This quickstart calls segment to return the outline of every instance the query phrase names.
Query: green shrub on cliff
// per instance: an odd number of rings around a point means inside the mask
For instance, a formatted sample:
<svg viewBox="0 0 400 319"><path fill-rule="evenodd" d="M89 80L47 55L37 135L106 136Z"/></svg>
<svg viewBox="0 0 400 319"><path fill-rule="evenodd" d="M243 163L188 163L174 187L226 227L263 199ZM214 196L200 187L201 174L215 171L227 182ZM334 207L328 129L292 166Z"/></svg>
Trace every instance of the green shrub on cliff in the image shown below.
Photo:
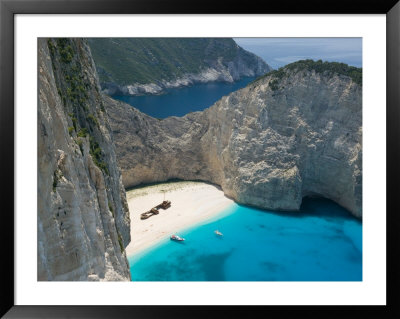
<svg viewBox="0 0 400 319"><path fill-rule="evenodd" d="M121 236L119 232L118 233L118 240L121 252L125 252L124 251L123 241Z"/></svg>
<svg viewBox="0 0 400 319"><path fill-rule="evenodd" d="M76 132L77 128L77 118L73 116L71 118L73 125L73 126Z"/></svg>
<svg viewBox="0 0 400 319"><path fill-rule="evenodd" d="M87 116L87 120L93 125L97 125L95 126L99 127L99 122L97 118L92 114L90 114Z"/></svg>
<svg viewBox="0 0 400 319"><path fill-rule="evenodd" d="M88 133L88 132L87 128L84 128L80 129L77 135L79 137L86 137Z"/></svg>
<svg viewBox="0 0 400 319"><path fill-rule="evenodd" d="M73 55L73 50L71 46L67 46L66 48L62 48L60 51L61 59L62 62L66 63L70 63L72 61Z"/></svg>
<svg viewBox="0 0 400 319"><path fill-rule="evenodd" d="M54 56L56 48L55 47L51 39L48 39L47 42L49 50L52 56L53 54Z"/></svg>
<svg viewBox="0 0 400 319"><path fill-rule="evenodd" d="M53 181L52 188L54 193L56 190L57 184L58 186L58 181L60 180L63 175L61 171L58 169L56 169L53 174Z"/></svg>
<svg viewBox="0 0 400 319"><path fill-rule="evenodd" d="M89 137L90 147L90 153L95 164L103 171L108 175L109 175L109 171L106 163L103 161L102 156L102 151L99 145L92 136Z"/></svg>
<svg viewBox="0 0 400 319"><path fill-rule="evenodd" d="M76 138L78 139L75 139L76 144L79 146L82 156L84 153L83 146L83 142L80 138Z"/></svg>
<svg viewBox="0 0 400 319"><path fill-rule="evenodd" d="M278 82L275 78L273 81L272 79L269 83L269 88L270 86L271 90L275 91L279 88L278 86Z"/></svg>
<svg viewBox="0 0 400 319"><path fill-rule="evenodd" d="M110 211L111 211L113 218L116 217L114 215L114 211L112 206L110 202L108 202L108 206Z"/></svg>

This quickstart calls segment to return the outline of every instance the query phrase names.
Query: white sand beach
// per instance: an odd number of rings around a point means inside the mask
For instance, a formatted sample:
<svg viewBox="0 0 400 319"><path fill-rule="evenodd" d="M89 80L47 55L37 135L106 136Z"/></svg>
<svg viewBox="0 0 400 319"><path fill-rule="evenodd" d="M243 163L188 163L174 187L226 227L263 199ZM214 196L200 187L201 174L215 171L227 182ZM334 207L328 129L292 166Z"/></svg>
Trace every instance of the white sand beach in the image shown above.
<svg viewBox="0 0 400 319"><path fill-rule="evenodd" d="M230 205L234 203L231 199L225 197L223 191L215 186L201 182L183 182L164 183L131 190L127 192L127 196L130 213L131 223L131 242L126 249L127 256L133 255L155 244L162 239L167 238L174 233L179 235L179 231L214 217ZM171 207L165 210L160 207L158 215L154 215L147 219L143 220L140 219L140 214L149 210L159 204L164 200L164 192L165 194L165 200L171 201Z"/></svg>

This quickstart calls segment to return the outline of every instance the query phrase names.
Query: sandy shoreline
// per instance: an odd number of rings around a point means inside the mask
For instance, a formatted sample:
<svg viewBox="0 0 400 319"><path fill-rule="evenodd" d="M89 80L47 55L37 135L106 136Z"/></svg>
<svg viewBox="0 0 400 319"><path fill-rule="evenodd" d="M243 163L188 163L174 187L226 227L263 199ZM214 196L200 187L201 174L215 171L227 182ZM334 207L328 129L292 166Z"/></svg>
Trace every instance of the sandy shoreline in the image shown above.
<svg viewBox="0 0 400 319"><path fill-rule="evenodd" d="M184 182L165 183L154 185L127 191L127 198L130 212L131 224L131 242L126 249L127 256L133 255L153 245L174 233L179 234L179 231L209 219L219 214L220 212L234 203L231 199L225 197L223 191L212 185L201 182ZM149 210L153 207L161 203L164 199L165 192L165 200L170 200L172 204L167 210L160 209L158 215L154 215L145 220L140 220L140 214Z"/></svg>

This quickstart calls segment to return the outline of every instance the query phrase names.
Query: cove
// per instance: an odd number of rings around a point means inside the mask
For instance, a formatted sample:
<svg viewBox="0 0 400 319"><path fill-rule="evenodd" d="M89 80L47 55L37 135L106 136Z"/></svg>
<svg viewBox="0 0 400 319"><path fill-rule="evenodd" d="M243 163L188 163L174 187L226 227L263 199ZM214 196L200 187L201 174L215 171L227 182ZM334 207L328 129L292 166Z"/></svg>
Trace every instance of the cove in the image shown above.
<svg viewBox="0 0 400 319"><path fill-rule="evenodd" d="M168 89L165 94L159 95L131 96L112 95L113 98L124 102L133 106L142 112L153 117L162 119L171 116L183 116L188 113L196 111L201 111L211 106L222 97L242 88L255 79L257 77L246 77L232 83L220 82L213 82L201 84L197 84L189 87Z"/></svg>
<svg viewBox="0 0 400 319"><path fill-rule="evenodd" d="M174 242L167 239L137 255L128 256L131 272L132 281L362 281L362 223L344 209L331 201L319 198L305 198L299 212L272 212L234 204L214 219L178 233L187 240L183 243ZM216 236L213 231L217 229L223 233L223 237Z"/></svg>

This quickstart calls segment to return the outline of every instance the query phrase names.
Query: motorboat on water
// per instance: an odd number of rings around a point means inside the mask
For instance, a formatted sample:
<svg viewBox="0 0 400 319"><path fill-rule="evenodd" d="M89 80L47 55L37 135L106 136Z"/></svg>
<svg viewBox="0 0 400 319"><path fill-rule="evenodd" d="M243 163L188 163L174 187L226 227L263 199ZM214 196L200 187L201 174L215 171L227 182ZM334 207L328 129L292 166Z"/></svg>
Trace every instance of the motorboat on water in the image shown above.
<svg viewBox="0 0 400 319"><path fill-rule="evenodd" d="M185 239L177 235L171 235L170 239L176 241L185 241Z"/></svg>
<svg viewBox="0 0 400 319"><path fill-rule="evenodd" d="M219 230L215 230L214 233L219 236L223 236L223 235Z"/></svg>

